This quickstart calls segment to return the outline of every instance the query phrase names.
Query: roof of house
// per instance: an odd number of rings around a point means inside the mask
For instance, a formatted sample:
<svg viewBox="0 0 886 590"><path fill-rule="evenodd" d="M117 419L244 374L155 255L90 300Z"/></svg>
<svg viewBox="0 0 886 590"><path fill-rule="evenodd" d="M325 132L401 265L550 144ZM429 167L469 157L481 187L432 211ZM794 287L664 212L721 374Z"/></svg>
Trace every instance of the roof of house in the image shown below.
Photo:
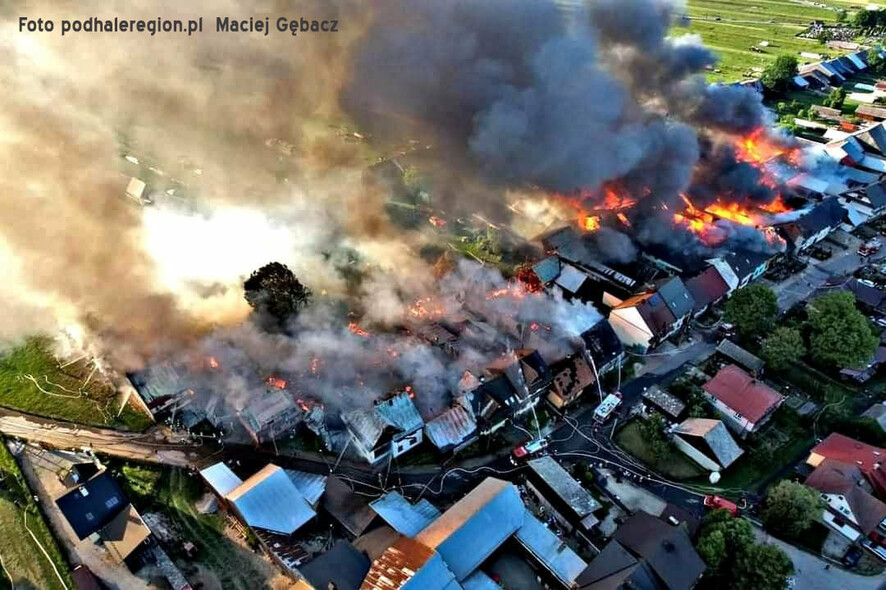
<svg viewBox="0 0 886 590"><path fill-rule="evenodd" d="M847 436L837 433L833 433L812 449L811 453L828 459L832 459L846 463L857 465L862 472L866 474L876 468L886 457L886 450L860 442Z"/></svg>
<svg viewBox="0 0 886 590"><path fill-rule="evenodd" d="M328 477L324 475L321 475L294 470L284 470L303 496L312 507L316 507L325 490Z"/></svg>
<svg viewBox="0 0 886 590"><path fill-rule="evenodd" d="M523 525L516 531L515 538L527 551L565 586L569 587L588 565L573 550L527 510L524 515Z"/></svg>
<svg viewBox="0 0 886 590"><path fill-rule="evenodd" d="M747 351L734 343L728 339L724 339L717 345L717 351L731 360L756 373L758 373L763 369L764 365L763 361L758 357Z"/></svg>
<svg viewBox="0 0 886 590"><path fill-rule="evenodd" d="M863 192L874 210L886 206L886 181L882 181L866 186Z"/></svg>
<svg viewBox="0 0 886 590"><path fill-rule="evenodd" d="M559 258L555 256L550 256L534 264L532 268L536 275L542 283L548 283L559 277L561 264Z"/></svg>
<svg viewBox="0 0 886 590"><path fill-rule="evenodd" d="M225 497L232 503L248 525L284 535L291 534L315 516L315 511L285 470L273 464L267 466L249 478Z"/></svg>
<svg viewBox="0 0 886 590"><path fill-rule="evenodd" d="M571 265L564 265L559 275L555 280L554 283L570 293L577 293L590 277L584 272Z"/></svg>
<svg viewBox="0 0 886 590"><path fill-rule="evenodd" d="M408 433L422 428L424 424L423 420L409 393L404 392L396 394L378 402L375 407L378 414L389 424L402 432Z"/></svg>
<svg viewBox="0 0 886 590"><path fill-rule="evenodd" d="M574 355L564 359L552 367L554 375L552 384L552 388L560 395L564 397L571 397L576 395L596 381L592 370L584 359L582 355Z"/></svg>
<svg viewBox="0 0 886 590"><path fill-rule="evenodd" d="M886 128L881 122L860 130L851 135L867 147L886 156Z"/></svg>
<svg viewBox="0 0 886 590"><path fill-rule="evenodd" d="M277 389L260 395L250 397L248 403L240 411L240 415L243 419L254 432L259 433L281 416L292 413L297 412L298 408L290 395Z"/></svg>
<svg viewBox="0 0 886 590"><path fill-rule="evenodd" d="M632 590L666 590L665 586L659 581L654 573L646 563L636 559L633 554L617 541L611 540L576 579L577 587L581 590L615 590L623 588L628 588Z"/></svg>
<svg viewBox="0 0 886 590"><path fill-rule="evenodd" d="M657 291L676 319L690 314L695 306L695 301L680 278L675 276L667 280L658 287Z"/></svg>
<svg viewBox="0 0 886 590"><path fill-rule="evenodd" d="M400 534L410 538L414 537L440 516L440 511L427 500L423 498L415 504L411 503L398 492L392 491L371 502L370 507L389 525Z"/></svg>
<svg viewBox="0 0 886 590"><path fill-rule="evenodd" d="M614 313L624 309L635 308L654 336L660 336L668 333L676 321L676 318L667 305L662 297L656 292L640 294L630 298L613 308Z"/></svg>
<svg viewBox="0 0 886 590"><path fill-rule="evenodd" d="M323 509L328 513L352 535L356 537L361 535L376 517L376 513L370 508L369 504L363 497L356 494L350 486L337 476L330 476L327 482L325 493L322 498Z"/></svg>
<svg viewBox="0 0 886 590"><path fill-rule="evenodd" d="M616 531L613 538L635 555L644 559L657 576L669 590L688 590L693 587L705 570L706 566L695 550L687 534L679 527L674 527L640 510L627 520Z"/></svg>
<svg viewBox="0 0 886 590"><path fill-rule="evenodd" d="M498 547L523 524L525 509L519 493L513 484L492 477L488 477L416 536L416 540L440 553L449 568L459 580L464 579Z"/></svg>
<svg viewBox="0 0 886 590"><path fill-rule="evenodd" d="M755 423L763 418L783 401L783 397L771 388L752 377L735 365L727 365L718 372L715 377L704 384L703 389L731 409L737 412L750 421Z"/></svg>
<svg viewBox="0 0 886 590"><path fill-rule="evenodd" d="M481 570L477 570L461 583L463 590L501 590L501 586L493 580Z"/></svg>
<svg viewBox="0 0 886 590"><path fill-rule="evenodd" d="M737 445L722 421L709 419L695 418L690 418L675 427L674 434L691 437L698 437L704 440L717 462L725 469L743 454L743 450Z"/></svg>
<svg viewBox="0 0 886 590"><path fill-rule="evenodd" d="M529 461L529 468L549 486L576 514L581 519L597 510L601 507L598 501L567 472L553 457L545 456Z"/></svg>
<svg viewBox="0 0 886 590"><path fill-rule="evenodd" d="M134 507L130 504L127 510L122 510L107 524L101 529L100 534L105 547L116 562L121 563L139 547L151 534L150 530Z"/></svg>
<svg viewBox="0 0 886 590"><path fill-rule="evenodd" d="M853 293L857 301L872 308L878 307L886 298L886 294L882 291L874 286L864 283L857 279L853 278L846 281L841 285L841 289Z"/></svg>
<svg viewBox="0 0 886 590"><path fill-rule="evenodd" d="M755 271L772 257L772 254L750 251L739 251L737 252L731 252L723 256L723 260L732 268L738 278L742 279Z"/></svg>
<svg viewBox="0 0 886 590"><path fill-rule="evenodd" d="M836 198L826 198L816 205L805 214L794 221L778 224L779 228L784 228L788 234L796 233L800 236L805 237L816 234L826 228L836 227L846 215L846 211Z"/></svg>
<svg viewBox="0 0 886 590"><path fill-rule="evenodd" d="M837 494L844 497L850 508L861 530L867 535L874 531L886 517L886 505L875 497L863 486L864 477L860 469L855 465L831 459L825 459L805 481L806 485L827 494Z"/></svg>
<svg viewBox="0 0 886 590"><path fill-rule="evenodd" d="M700 309L723 297L728 292L729 287L718 270L714 267L710 266L701 273L687 280L685 284L687 289L695 303L695 309Z"/></svg>
<svg viewBox="0 0 886 590"><path fill-rule="evenodd" d="M588 352L593 359L599 369L608 364L624 352L623 345L608 320L602 319L585 331L580 335Z"/></svg>
<svg viewBox="0 0 886 590"><path fill-rule="evenodd" d="M372 564L360 588L366 590L456 590L459 586L452 573L438 553L421 543L406 537L400 537L397 541L386 549Z"/></svg>
<svg viewBox="0 0 886 590"><path fill-rule="evenodd" d="M223 462L219 462L200 471L200 474L216 494L222 497L224 497L244 482Z"/></svg>
<svg viewBox="0 0 886 590"><path fill-rule="evenodd" d="M881 429L886 430L886 406L882 403L875 403L863 413L862 416L876 421L879 425Z"/></svg>
<svg viewBox="0 0 886 590"><path fill-rule="evenodd" d="M855 115L864 115L872 117L879 119L886 119L886 108L878 107L872 105L862 104L856 108Z"/></svg>
<svg viewBox="0 0 886 590"><path fill-rule="evenodd" d="M685 408L685 404L680 400L674 396L664 391L656 385L653 385L643 393L642 397L673 418L678 418Z"/></svg>
<svg viewBox="0 0 886 590"><path fill-rule="evenodd" d="M103 471L84 483L74 488L56 500L56 504L79 539L83 539L102 528L117 516L129 503L119 486L108 471Z"/></svg>
<svg viewBox="0 0 886 590"><path fill-rule="evenodd" d="M322 590L332 587L338 590L358 590L370 569L370 560L349 542L344 540L338 540L331 549L323 553L305 565L299 567L299 571L311 584L315 588Z"/></svg>
<svg viewBox="0 0 886 590"><path fill-rule="evenodd" d="M441 450L447 450L463 443L475 435L477 428L476 420L472 411L461 405L455 405L427 423L425 427L427 437L434 446Z"/></svg>
<svg viewBox="0 0 886 590"><path fill-rule="evenodd" d="M364 448L374 448L384 436L392 437L395 429L388 424L374 408L361 408L341 414L341 419L349 429L360 442Z"/></svg>
<svg viewBox="0 0 886 590"><path fill-rule="evenodd" d="M503 374L511 384L513 393L520 399L524 399L528 395L539 391L552 381L550 369L539 352L532 349L520 349L518 350L511 350L489 363L486 370L491 374Z"/></svg>

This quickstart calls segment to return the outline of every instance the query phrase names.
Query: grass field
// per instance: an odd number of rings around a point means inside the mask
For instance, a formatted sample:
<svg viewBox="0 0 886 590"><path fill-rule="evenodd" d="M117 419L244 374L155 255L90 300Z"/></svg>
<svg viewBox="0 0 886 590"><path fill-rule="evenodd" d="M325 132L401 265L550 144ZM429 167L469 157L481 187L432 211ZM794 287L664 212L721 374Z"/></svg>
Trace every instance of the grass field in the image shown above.
<svg viewBox="0 0 886 590"><path fill-rule="evenodd" d="M16 588L59 589L63 587L50 562L40 549L28 531L30 530L51 558L68 588L74 587L68 572L68 567L56 543L35 503L17 465L5 445L5 441L0 437L0 514L0 560L6 573L0 574L0 589L10 588L10 576ZM27 513L27 529L24 521Z"/></svg>
<svg viewBox="0 0 886 590"><path fill-rule="evenodd" d="M41 416L85 424L120 427L136 431L144 430L151 423L148 417L128 405L120 416L116 417L119 401L114 387L100 378L97 373L84 385L92 369L83 361L61 368L50 351L51 342L48 338L31 338L0 359L0 406L22 411Z"/></svg>
<svg viewBox="0 0 886 590"><path fill-rule="evenodd" d="M819 8L801 0L688 0L686 14L690 19L687 26L676 27L672 33L678 35L691 33L700 35L705 44L717 52L721 60L717 67L719 71L711 74L711 80L730 82L757 76L752 68L764 68L779 55L787 53L799 57L800 52L817 52L827 51L834 55L834 50L828 50L816 40L796 38L814 19L833 24L837 23L837 12L831 9ZM851 11L868 4L881 2L858 2L843 0L821 0L817 2L836 8ZM768 41L770 45L762 49L763 53L750 51L762 41Z"/></svg>
<svg viewBox="0 0 886 590"><path fill-rule="evenodd" d="M197 512L193 504L204 492L202 484L198 477L179 469L168 469L132 463L109 462L125 476L121 482L127 495L141 512L159 512L166 515L181 540L193 542L197 548L197 555L180 563L189 579L210 579L220 587L246 590L266 586L269 576L276 574L255 555L232 541L224 534L225 520L220 515L204 515ZM184 558L177 547L165 547L172 559Z"/></svg>
<svg viewBox="0 0 886 590"><path fill-rule="evenodd" d="M661 474L672 479L679 480L693 479L704 475L704 471L687 457L674 447L667 457L659 459L653 455L642 434L638 423L634 421L623 428L616 434L615 441L619 446L637 458L652 469Z"/></svg>

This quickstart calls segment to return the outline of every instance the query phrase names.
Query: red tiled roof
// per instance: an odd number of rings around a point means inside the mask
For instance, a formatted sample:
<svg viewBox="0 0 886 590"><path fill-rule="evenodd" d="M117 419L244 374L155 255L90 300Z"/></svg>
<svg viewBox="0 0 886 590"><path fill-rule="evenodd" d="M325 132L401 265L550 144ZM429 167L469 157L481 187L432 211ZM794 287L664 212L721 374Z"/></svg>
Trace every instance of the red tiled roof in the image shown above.
<svg viewBox="0 0 886 590"><path fill-rule="evenodd" d="M872 446L838 433L832 433L823 441L814 447L811 452L826 458L836 460L845 463L856 465L866 476L875 466L886 458L886 449Z"/></svg>
<svg viewBox="0 0 886 590"><path fill-rule="evenodd" d="M772 409L780 404L783 399L781 395L763 383L753 378L735 365L728 365L719 371L716 376L703 386L704 390L727 406L752 422L756 422L763 418Z"/></svg>

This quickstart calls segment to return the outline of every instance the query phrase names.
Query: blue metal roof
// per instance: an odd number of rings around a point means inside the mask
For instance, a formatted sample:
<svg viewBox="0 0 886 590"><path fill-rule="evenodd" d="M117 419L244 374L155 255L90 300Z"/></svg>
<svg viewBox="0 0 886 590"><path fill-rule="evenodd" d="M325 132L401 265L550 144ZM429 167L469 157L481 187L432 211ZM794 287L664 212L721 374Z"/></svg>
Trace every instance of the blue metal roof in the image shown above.
<svg viewBox="0 0 886 590"><path fill-rule="evenodd" d="M217 495L224 497L244 482L222 461L200 471L200 474L206 481Z"/></svg>
<svg viewBox="0 0 886 590"><path fill-rule="evenodd" d="M517 489L513 484L489 477L416 536L416 540L437 551L458 580L464 580L509 537L523 525L525 509Z"/></svg>
<svg viewBox="0 0 886 590"><path fill-rule="evenodd" d="M370 503L370 507L389 525L398 532L403 535L411 538L415 536L440 516L440 511L428 501L424 499L413 505L398 492L389 492L389 493Z"/></svg>
<svg viewBox="0 0 886 590"><path fill-rule="evenodd" d="M245 522L250 526L285 535L291 534L315 516L315 512L284 469L270 463L227 495L227 499L233 504Z"/></svg>
<svg viewBox="0 0 886 590"><path fill-rule="evenodd" d="M285 470L290 479L295 484L299 491L312 506L316 506L324 492L326 486L327 476L314 474L293 470Z"/></svg>
<svg viewBox="0 0 886 590"><path fill-rule="evenodd" d="M588 566L585 562L547 527L533 516L530 512L526 511L524 517L524 523L516 532L515 537L520 544L535 557L538 562L562 582L566 587L570 587L579 575Z"/></svg>
<svg viewBox="0 0 886 590"><path fill-rule="evenodd" d="M533 270L541 282L548 283L556 279L560 272L560 260L555 256L551 256L540 261L533 266Z"/></svg>

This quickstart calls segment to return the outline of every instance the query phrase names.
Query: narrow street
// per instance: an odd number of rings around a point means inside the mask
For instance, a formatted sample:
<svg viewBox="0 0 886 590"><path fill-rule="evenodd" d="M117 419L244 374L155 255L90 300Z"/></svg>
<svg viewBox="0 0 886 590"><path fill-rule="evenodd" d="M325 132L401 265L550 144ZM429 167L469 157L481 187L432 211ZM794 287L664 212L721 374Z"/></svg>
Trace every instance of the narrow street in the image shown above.
<svg viewBox="0 0 886 590"><path fill-rule="evenodd" d="M794 578L796 582L794 586L797 590L833 590L837 589L856 590L875 590L886 588L886 576L864 576L852 573L835 566L825 569L827 562L811 554L773 537L757 526L753 526L754 532L760 542L775 544L786 553L794 564L795 570Z"/></svg>

